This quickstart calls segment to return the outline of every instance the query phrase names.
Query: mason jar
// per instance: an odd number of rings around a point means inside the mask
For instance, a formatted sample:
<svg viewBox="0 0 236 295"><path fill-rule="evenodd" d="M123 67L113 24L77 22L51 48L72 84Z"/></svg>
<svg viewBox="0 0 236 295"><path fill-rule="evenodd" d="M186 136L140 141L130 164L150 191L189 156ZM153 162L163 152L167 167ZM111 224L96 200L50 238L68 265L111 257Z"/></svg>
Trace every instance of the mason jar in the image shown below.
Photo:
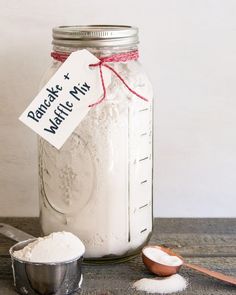
<svg viewBox="0 0 236 295"><path fill-rule="evenodd" d="M68 231L73 233L81 239L86 247L85 258L93 260L110 260L129 257L138 253L150 238L153 224L152 193L153 170L152 141L152 102L153 94L151 85L137 58L129 60L115 60L107 63L119 74L132 91L128 89L120 79L111 71L111 81L106 87L106 96L102 102L92 107L59 151L43 139L39 137L39 182L40 204L40 221L43 234L59 231ZM64 60L71 52L82 49L86 49L100 59L106 57L129 54L138 50L138 28L128 26L61 26L53 29L53 54L52 65L43 78L42 85L46 83L59 68ZM147 99L147 102L133 93L138 93Z"/></svg>

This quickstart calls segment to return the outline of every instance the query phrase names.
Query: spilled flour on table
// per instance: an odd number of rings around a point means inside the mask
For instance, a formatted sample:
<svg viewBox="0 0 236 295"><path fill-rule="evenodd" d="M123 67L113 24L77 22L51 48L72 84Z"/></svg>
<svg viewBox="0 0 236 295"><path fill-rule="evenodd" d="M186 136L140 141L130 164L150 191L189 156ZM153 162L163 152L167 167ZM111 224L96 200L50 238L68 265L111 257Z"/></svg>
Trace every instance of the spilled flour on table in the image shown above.
<svg viewBox="0 0 236 295"><path fill-rule="evenodd" d="M187 280L179 274L175 274L171 276L166 278L156 278L152 279L144 278L137 281L133 284L133 288L134 288L140 291L144 291L150 293L168 294L185 290L188 284Z"/></svg>

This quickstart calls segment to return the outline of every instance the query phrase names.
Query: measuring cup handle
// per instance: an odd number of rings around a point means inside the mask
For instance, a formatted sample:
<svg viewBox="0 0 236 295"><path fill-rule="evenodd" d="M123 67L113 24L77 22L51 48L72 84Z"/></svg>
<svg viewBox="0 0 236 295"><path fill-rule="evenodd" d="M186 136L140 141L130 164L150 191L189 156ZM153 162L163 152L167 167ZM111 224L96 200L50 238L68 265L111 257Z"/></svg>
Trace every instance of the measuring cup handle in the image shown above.
<svg viewBox="0 0 236 295"><path fill-rule="evenodd" d="M18 242L34 238L33 236L22 231L14 227L4 223L0 223L0 233L5 236L17 242Z"/></svg>

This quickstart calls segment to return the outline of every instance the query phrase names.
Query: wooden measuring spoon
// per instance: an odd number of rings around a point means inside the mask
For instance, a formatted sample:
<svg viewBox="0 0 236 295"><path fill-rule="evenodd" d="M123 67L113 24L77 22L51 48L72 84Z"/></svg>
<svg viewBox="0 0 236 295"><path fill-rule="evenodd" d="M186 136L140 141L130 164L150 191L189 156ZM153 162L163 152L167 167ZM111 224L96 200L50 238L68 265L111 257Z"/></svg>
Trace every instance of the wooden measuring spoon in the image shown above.
<svg viewBox="0 0 236 295"><path fill-rule="evenodd" d="M184 266L202 273L209 276L213 277L224 282L232 284L236 286L236 277L229 276L215 271L212 271L203 267L185 262L182 256L179 255L175 253L171 250L167 248L159 246L147 246L143 248L142 252L142 256L143 262L149 271L160 276L169 276L175 274L180 270L181 266ZM144 249L148 249L146 248L152 248L161 250L171 256L176 256L182 260L182 264L181 264L177 266L171 266L162 264L152 260L146 255L144 253Z"/></svg>

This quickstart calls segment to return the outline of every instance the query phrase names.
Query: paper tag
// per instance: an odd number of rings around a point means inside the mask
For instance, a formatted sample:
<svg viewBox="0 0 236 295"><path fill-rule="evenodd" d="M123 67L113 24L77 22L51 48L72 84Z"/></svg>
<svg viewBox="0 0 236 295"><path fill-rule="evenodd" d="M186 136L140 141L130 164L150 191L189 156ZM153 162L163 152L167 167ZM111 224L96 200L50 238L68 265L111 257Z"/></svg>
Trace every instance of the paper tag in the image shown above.
<svg viewBox="0 0 236 295"><path fill-rule="evenodd" d="M95 64L100 60L87 50L80 50L72 53L51 78L19 118L22 122L32 129L51 144L59 150L78 125L86 115L90 109L89 105L95 103L103 95L103 91L99 68L100 67L89 67L89 64ZM110 83L110 71L103 67L103 77L106 86Z"/></svg>

